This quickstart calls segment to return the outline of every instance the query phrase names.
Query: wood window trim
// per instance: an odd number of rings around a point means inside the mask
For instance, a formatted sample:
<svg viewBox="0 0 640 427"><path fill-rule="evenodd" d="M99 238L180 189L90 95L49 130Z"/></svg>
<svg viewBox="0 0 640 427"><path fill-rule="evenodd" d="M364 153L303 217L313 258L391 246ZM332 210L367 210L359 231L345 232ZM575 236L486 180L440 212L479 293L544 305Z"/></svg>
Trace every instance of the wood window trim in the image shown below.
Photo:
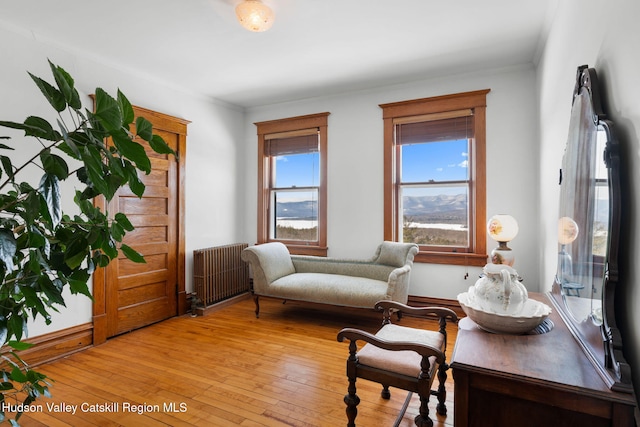
<svg viewBox="0 0 640 427"><path fill-rule="evenodd" d="M474 161L475 165L472 169L470 192L470 197L474 197L474 220L476 225L473 229L472 242L472 252L464 253L427 251L421 250L415 257L415 262L442 264L484 266L487 261L486 222L486 96L490 89L475 91L378 105L383 109L384 138L384 240L398 241L397 223L398 219L398 193L396 179L394 125L400 121L411 120L412 117L444 113L467 109L472 109L474 113Z"/></svg>
<svg viewBox="0 0 640 427"><path fill-rule="evenodd" d="M258 144L258 165L257 244L264 243L271 241L269 237L269 216L268 212L270 196L269 191L269 178L270 170L269 157L265 155L266 136L275 134L302 131L312 128L317 128L319 132L320 175L318 201L318 242L307 242L279 240L287 246L292 254L326 256L328 251L327 244L327 152L328 144L327 137L329 112L320 113L289 118L253 123L257 126Z"/></svg>

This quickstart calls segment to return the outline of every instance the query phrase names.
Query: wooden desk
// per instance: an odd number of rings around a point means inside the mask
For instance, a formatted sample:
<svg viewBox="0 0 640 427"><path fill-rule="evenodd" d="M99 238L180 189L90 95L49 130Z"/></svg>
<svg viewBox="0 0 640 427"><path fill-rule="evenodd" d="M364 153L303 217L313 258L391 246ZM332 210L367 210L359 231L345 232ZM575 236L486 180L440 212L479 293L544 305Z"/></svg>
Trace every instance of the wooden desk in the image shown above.
<svg viewBox="0 0 640 427"><path fill-rule="evenodd" d="M610 391L598 374L556 311L549 315L555 326L551 331L540 335L514 335L492 334L479 329L471 319L465 318L460 321L458 334L451 360L454 382L454 422L456 427L478 426L503 427L549 426L564 427L634 426L633 412L636 403L633 395ZM546 295L530 293L529 297L553 306Z"/></svg>

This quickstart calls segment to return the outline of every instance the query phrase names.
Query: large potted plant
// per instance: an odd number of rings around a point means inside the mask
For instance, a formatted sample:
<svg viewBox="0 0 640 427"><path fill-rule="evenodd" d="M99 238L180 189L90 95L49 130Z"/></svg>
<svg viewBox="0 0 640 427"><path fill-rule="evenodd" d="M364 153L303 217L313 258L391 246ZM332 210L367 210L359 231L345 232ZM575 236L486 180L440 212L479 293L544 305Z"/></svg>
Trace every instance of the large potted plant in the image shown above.
<svg viewBox="0 0 640 427"><path fill-rule="evenodd" d="M10 422L16 425L24 407L42 396L49 395L49 379L31 368L19 357L19 351L29 347L25 341L28 319L42 317L48 325L51 321L51 312L65 306L63 291L68 288L72 294L83 294L91 298L88 281L96 268L104 267L121 252L132 261L145 262L141 255L122 242L125 233L134 229L126 216L120 213L111 216L95 207L92 199L102 195L109 201L121 187L128 186L140 198L146 188L138 175L139 171L148 174L151 169L151 163L140 140L158 153L173 154L172 150L153 130L150 122L141 117L135 118L131 104L118 89L115 98L100 88L95 90L94 111L84 109L73 79L63 68L49 62L54 82L50 83L29 73L41 93L58 115L54 124L41 117L29 116L22 122L0 121L0 126L24 131L25 138L18 141L0 135L0 345L3 349L0 364L0 421L5 419L5 408L12 406L17 414ZM77 210L71 214L63 212L61 181L75 178L75 194L63 195L74 200ZM42 172L36 183L20 179L34 166ZM15 161L23 157L30 140L37 144L25 161ZM11 156L16 145L21 145L20 156Z"/></svg>

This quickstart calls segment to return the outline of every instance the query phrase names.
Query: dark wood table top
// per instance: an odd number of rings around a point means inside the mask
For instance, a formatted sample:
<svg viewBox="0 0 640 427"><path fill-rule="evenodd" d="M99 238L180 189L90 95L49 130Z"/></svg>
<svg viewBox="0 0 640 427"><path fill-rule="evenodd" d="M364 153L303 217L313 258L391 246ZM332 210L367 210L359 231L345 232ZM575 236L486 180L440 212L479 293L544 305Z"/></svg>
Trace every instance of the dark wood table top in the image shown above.
<svg viewBox="0 0 640 427"><path fill-rule="evenodd" d="M628 401L633 399L631 395L610 391L559 315L554 309L549 317L554 325L552 330L542 334L520 335L496 334L487 332L479 328L470 318L466 317L460 320L456 343L450 361L451 366L454 370L458 369L541 384L559 389L564 389L585 394L597 395L612 400ZM552 304L547 295L531 292L528 297L542 302L553 308Z"/></svg>

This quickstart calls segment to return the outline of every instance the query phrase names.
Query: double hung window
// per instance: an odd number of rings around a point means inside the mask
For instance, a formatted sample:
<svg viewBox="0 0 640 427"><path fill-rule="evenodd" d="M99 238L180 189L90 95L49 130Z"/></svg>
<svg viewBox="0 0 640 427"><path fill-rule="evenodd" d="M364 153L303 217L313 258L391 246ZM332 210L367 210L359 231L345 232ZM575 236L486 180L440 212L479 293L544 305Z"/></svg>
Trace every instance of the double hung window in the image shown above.
<svg viewBox="0 0 640 427"><path fill-rule="evenodd" d="M473 265L482 265L486 264L485 193L485 96L488 91L474 92L381 105L385 124L385 239L417 243L420 247L420 252L416 257L416 261L438 263Z"/></svg>
<svg viewBox="0 0 640 427"><path fill-rule="evenodd" d="M326 255L326 191L327 113L258 123L259 168L258 233L259 244L270 241L280 241L286 244L292 253L320 255Z"/></svg>

